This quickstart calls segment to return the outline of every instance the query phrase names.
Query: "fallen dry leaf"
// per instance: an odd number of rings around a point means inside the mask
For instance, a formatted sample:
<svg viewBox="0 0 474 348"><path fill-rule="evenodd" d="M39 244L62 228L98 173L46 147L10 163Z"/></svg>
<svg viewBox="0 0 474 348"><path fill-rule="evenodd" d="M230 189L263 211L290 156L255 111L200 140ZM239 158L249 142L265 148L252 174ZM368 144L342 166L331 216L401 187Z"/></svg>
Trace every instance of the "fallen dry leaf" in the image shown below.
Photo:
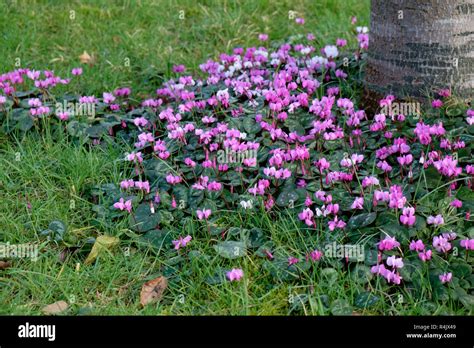
<svg viewBox="0 0 474 348"><path fill-rule="evenodd" d="M43 307L42 312L47 315L52 315L60 313L68 309L69 305L64 301L58 301L54 303Z"/></svg>
<svg viewBox="0 0 474 348"><path fill-rule="evenodd" d="M11 262L7 261L0 261L0 270L3 270L8 268L11 267Z"/></svg>
<svg viewBox="0 0 474 348"><path fill-rule="evenodd" d="M85 264L87 265L92 263L98 257L100 253L106 250L110 250L117 245L118 245L120 240L116 237L102 235L102 236L97 237L97 238L89 254L84 263Z"/></svg>
<svg viewBox="0 0 474 348"><path fill-rule="evenodd" d="M167 278L162 276L155 279L149 281L143 284L142 289L140 295L140 303L144 306L149 305L147 304L158 302L162 297L164 292L168 285Z"/></svg>
<svg viewBox="0 0 474 348"><path fill-rule="evenodd" d="M90 64L94 63L94 57L90 56L85 50L79 57L81 63L86 64Z"/></svg>

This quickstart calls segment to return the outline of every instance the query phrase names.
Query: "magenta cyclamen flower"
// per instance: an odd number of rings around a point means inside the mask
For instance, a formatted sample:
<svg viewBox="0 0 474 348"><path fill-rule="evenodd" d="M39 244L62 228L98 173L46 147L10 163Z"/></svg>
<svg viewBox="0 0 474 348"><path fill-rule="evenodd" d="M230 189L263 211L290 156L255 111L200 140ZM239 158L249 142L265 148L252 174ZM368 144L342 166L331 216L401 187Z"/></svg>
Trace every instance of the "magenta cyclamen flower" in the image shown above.
<svg viewBox="0 0 474 348"><path fill-rule="evenodd" d="M442 107L443 103L440 99L436 99L432 101L432 107L434 108L438 108Z"/></svg>
<svg viewBox="0 0 474 348"><path fill-rule="evenodd" d="M403 165L407 165L411 164L413 160L413 156L410 154L406 155L405 155L397 157L397 160L399 164L403 166Z"/></svg>
<svg viewBox="0 0 474 348"><path fill-rule="evenodd" d="M392 208L396 208L401 209L405 206L406 202L407 201L402 192L402 188L401 187L397 185L393 185L390 189L389 200L389 207Z"/></svg>
<svg viewBox="0 0 474 348"><path fill-rule="evenodd" d="M451 281L452 277L452 273L450 272L448 273L446 273L439 275L439 278L442 284L447 283Z"/></svg>
<svg viewBox="0 0 474 348"><path fill-rule="evenodd" d="M418 254L419 257L421 261L425 262L431 259L432 255L432 251L430 250L426 250L428 251L423 251Z"/></svg>
<svg viewBox="0 0 474 348"><path fill-rule="evenodd" d="M376 177L370 176L366 177L362 180L362 185L364 188L370 186L375 185L379 185L379 181Z"/></svg>
<svg viewBox="0 0 474 348"><path fill-rule="evenodd" d="M77 68L73 68L72 71L72 75L79 76L77 75L82 75L83 71L83 69L79 67Z"/></svg>
<svg viewBox="0 0 474 348"><path fill-rule="evenodd" d="M319 261L323 255L324 254L320 251L316 249L316 250L310 252L309 255L309 259L311 259L313 261Z"/></svg>
<svg viewBox="0 0 474 348"><path fill-rule="evenodd" d="M457 176L461 174L462 172L462 168L457 166L458 161L453 159L451 156L446 156L441 160L440 160L433 162L434 167L437 169L439 173L445 176L450 177Z"/></svg>
<svg viewBox="0 0 474 348"><path fill-rule="evenodd" d="M448 90L447 88L445 89L440 89L438 92L439 95L443 97L447 97L451 96L451 92L449 88Z"/></svg>
<svg viewBox="0 0 474 348"><path fill-rule="evenodd" d="M313 225L313 223L312 219L314 215L313 211L311 209L307 208L298 214L298 216L300 220L305 222L306 225L311 226Z"/></svg>
<svg viewBox="0 0 474 348"><path fill-rule="evenodd" d="M364 201L363 197L356 197L354 201L351 206L351 209L363 209L363 205Z"/></svg>
<svg viewBox="0 0 474 348"><path fill-rule="evenodd" d="M183 179L179 176L175 176L171 174L169 174L166 176L166 180L169 184L174 185L179 184L182 180Z"/></svg>
<svg viewBox="0 0 474 348"><path fill-rule="evenodd" d="M343 229L345 228L346 224L343 220L339 220L337 216L335 216L334 220L332 220L328 222L328 226L330 231L334 231L336 228Z"/></svg>
<svg viewBox="0 0 474 348"><path fill-rule="evenodd" d="M132 200L123 201L125 200L122 198L120 198L119 202L114 203L113 207L115 208L123 211L124 210L128 211L130 213L132 209Z"/></svg>
<svg viewBox="0 0 474 348"><path fill-rule="evenodd" d="M298 24L303 25L305 22L304 18L296 18L295 20L296 24Z"/></svg>
<svg viewBox="0 0 474 348"><path fill-rule="evenodd" d="M211 209L204 209L202 210L197 210L196 212L199 220L208 219L211 214Z"/></svg>
<svg viewBox="0 0 474 348"><path fill-rule="evenodd" d="M422 241L422 240L418 239L420 240L414 241L412 240L410 243L409 248L410 250L421 251L425 249L425 247Z"/></svg>
<svg viewBox="0 0 474 348"><path fill-rule="evenodd" d="M439 214L435 216L429 216L427 219L427 224L440 225L444 224L444 220L442 215Z"/></svg>
<svg viewBox="0 0 474 348"><path fill-rule="evenodd" d="M172 241L175 250L178 250L183 247L187 247L186 246L192 239L193 238L189 235L185 237L179 237L178 240L174 240Z"/></svg>
<svg viewBox="0 0 474 348"><path fill-rule="evenodd" d="M411 207L405 207L404 209L403 207L403 212L400 218L401 223L408 226L412 226L414 225L416 220L415 213L415 209Z"/></svg>
<svg viewBox="0 0 474 348"><path fill-rule="evenodd" d="M460 200L456 199L454 200L449 204L453 207L457 208L461 208L462 206L462 202Z"/></svg>
<svg viewBox="0 0 474 348"><path fill-rule="evenodd" d="M467 250L474 250L474 239L464 239L460 241L460 246L466 249Z"/></svg>
<svg viewBox="0 0 474 348"><path fill-rule="evenodd" d="M336 41L336 46L341 47L343 47L347 45L347 40L339 38Z"/></svg>
<svg viewBox="0 0 474 348"><path fill-rule="evenodd" d="M391 250L400 246L399 242L396 241L395 237L386 236L384 240L383 240L378 243L378 247L380 251L389 250Z"/></svg>
<svg viewBox="0 0 474 348"><path fill-rule="evenodd" d="M433 247L439 252L445 252L449 251L452 247L447 238L446 238L442 236L435 236L433 239Z"/></svg>
<svg viewBox="0 0 474 348"><path fill-rule="evenodd" d="M382 264L378 265L376 265L371 268L371 273L373 273L378 274L382 276L386 279L388 283L393 283L398 285L401 283L402 277L398 274L396 270L392 270L392 271L388 269Z"/></svg>
<svg viewBox="0 0 474 348"><path fill-rule="evenodd" d="M299 262L299 259L294 257L289 257L288 260L288 265L290 266L295 264Z"/></svg>
<svg viewBox="0 0 474 348"><path fill-rule="evenodd" d="M172 70L176 73L180 73L185 71L185 66L183 65L174 65Z"/></svg>
<svg viewBox="0 0 474 348"><path fill-rule="evenodd" d="M242 269L232 269L232 270L226 273L227 279L230 281L240 281L244 274Z"/></svg>

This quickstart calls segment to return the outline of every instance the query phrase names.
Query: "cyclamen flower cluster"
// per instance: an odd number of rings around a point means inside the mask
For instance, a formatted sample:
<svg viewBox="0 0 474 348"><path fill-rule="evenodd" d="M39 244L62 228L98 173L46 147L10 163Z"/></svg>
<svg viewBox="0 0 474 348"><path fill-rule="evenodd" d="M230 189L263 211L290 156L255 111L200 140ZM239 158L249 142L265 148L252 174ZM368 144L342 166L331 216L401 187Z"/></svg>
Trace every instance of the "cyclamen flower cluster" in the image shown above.
<svg viewBox="0 0 474 348"><path fill-rule="evenodd" d="M397 270L404 267L403 258L397 258L394 254L386 259L386 265L392 268L388 268L382 263L372 266L371 272L382 276L386 279L388 283L393 283L399 285L401 282L402 278ZM390 250L400 247L400 242L396 241L395 237L386 236L383 240L378 243L379 254L379 258L381 258L381 252Z"/></svg>
<svg viewBox="0 0 474 348"><path fill-rule="evenodd" d="M113 208L133 214L138 205L149 207L152 214L167 211L195 216L208 226L218 220L221 211L242 208L249 213L261 205L270 215L278 208L292 208L286 197L291 196L301 228L313 233L326 232L337 235L340 230L346 230L349 218L375 207L377 212L386 208L396 212L400 224L412 228L417 224L418 203L409 190L414 180L423 181L420 172L433 168L447 181L465 175L468 189L473 189L474 165L470 164L463 168L453 151L467 147L465 140L450 135L439 120L421 119L411 129L407 121L408 115L378 113L372 116L359 109L344 87L350 77L349 69L338 62L348 41L341 38L323 47L313 47L314 35L308 34L304 43L285 43L272 50L265 42L269 39L268 34L260 34L260 47L236 48L229 54L223 54L200 65L201 77L188 75L184 66L173 66L176 77L163 84L153 96L136 105L130 102L131 89L125 87L102 93L102 97L80 96L80 102L104 107L119 117L123 111L128 113L116 127L128 130L134 137L134 150L124 155L125 162L135 172L119 184L123 197L113 204ZM451 201L449 211L435 212L427 218L427 223L438 235L433 238L431 251L420 239L411 241L409 247L424 262L431 260L433 252L446 253L452 250L455 236L441 232L454 209L462 210L467 221L471 214L453 194L463 182L450 182L447 191ZM26 69L20 69L0 76L0 109L11 103L13 94L26 81L43 90L68 82L47 71L42 72ZM390 283L401 284L399 270L404 267L404 260L394 254L382 261L384 252L401 248L395 237L388 236L376 244L380 260L371 271L382 276ZM347 57L356 62L361 60L369 42L367 27L355 27L358 49ZM27 101L31 117L45 116L50 113L48 104L40 98L32 98ZM226 151L242 154L258 150L258 156L235 162L219 160L219 154ZM443 108L451 91L442 89L432 104L434 108ZM191 235L172 241L175 250L183 249L191 240ZM178 209L177 199L184 193L194 204ZM233 269L226 274L231 282L242 278L243 270ZM306 254L306 261L320 261L322 252L315 250ZM397 97L389 95L378 102L381 108L392 105ZM473 239L461 239L460 246L468 251L474 248ZM474 111L470 108L466 114L467 124L474 125ZM288 266L295 265L302 261L297 257L289 257ZM83 69L74 69L71 75L80 76ZM265 250L268 259L273 260L272 251ZM443 281L450 281L450 274L444 274ZM303 25L305 21L300 17L295 23ZM128 194L138 193L132 200ZM111 126L108 134L115 134Z"/></svg>

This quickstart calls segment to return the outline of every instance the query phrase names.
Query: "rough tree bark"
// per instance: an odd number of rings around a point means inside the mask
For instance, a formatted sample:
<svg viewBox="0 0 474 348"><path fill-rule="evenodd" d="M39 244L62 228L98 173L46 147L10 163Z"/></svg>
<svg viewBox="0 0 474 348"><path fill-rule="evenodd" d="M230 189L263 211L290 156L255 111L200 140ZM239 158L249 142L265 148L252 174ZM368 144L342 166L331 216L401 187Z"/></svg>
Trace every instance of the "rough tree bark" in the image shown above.
<svg viewBox="0 0 474 348"><path fill-rule="evenodd" d="M371 0L371 17L369 51L366 70L364 99L367 105L372 105L384 95L393 94L399 98L424 100L428 93L441 88L451 88L454 95L471 101L474 96L474 0Z"/></svg>

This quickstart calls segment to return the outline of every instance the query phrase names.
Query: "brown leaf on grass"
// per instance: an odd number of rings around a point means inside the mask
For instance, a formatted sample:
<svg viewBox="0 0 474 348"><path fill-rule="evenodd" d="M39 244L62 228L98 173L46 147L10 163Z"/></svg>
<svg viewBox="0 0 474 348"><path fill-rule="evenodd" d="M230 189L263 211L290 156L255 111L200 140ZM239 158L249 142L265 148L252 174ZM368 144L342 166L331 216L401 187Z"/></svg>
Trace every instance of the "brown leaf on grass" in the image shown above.
<svg viewBox="0 0 474 348"><path fill-rule="evenodd" d="M10 267L11 267L11 262L7 261L0 261L0 270L4 270Z"/></svg>
<svg viewBox="0 0 474 348"><path fill-rule="evenodd" d="M79 57L80 62L84 64L93 64L95 62L95 58L94 56L90 56L87 52L88 51L84 51Z"/></svg>
<svg viewBox="0 0 474 348"><path fill-rule="evenodd" d="M149 281L143 284L140 295L140 302L143 307L151 303L158 302L162 297L164 292L167 287L168 283L166 277L161 276L155 279Z"/></svg>
<svg viewBox="0 0 474 348"><path fill-rule="evenodd" d="M42 312L47 315L52 315L61 313L68 309L69 305L64 301L58 301L54 303L43 307Z"/></svg>
<svg viewBox="0 0 474 348"><path fill-rule="evenodd" d="M88 265L95 261L98 256L102 253L106 251L109 251L119 244L120 240L116 237L103 235L98 237L97 238L91 250L91 251L85 261L84 264Z"/></svg>

